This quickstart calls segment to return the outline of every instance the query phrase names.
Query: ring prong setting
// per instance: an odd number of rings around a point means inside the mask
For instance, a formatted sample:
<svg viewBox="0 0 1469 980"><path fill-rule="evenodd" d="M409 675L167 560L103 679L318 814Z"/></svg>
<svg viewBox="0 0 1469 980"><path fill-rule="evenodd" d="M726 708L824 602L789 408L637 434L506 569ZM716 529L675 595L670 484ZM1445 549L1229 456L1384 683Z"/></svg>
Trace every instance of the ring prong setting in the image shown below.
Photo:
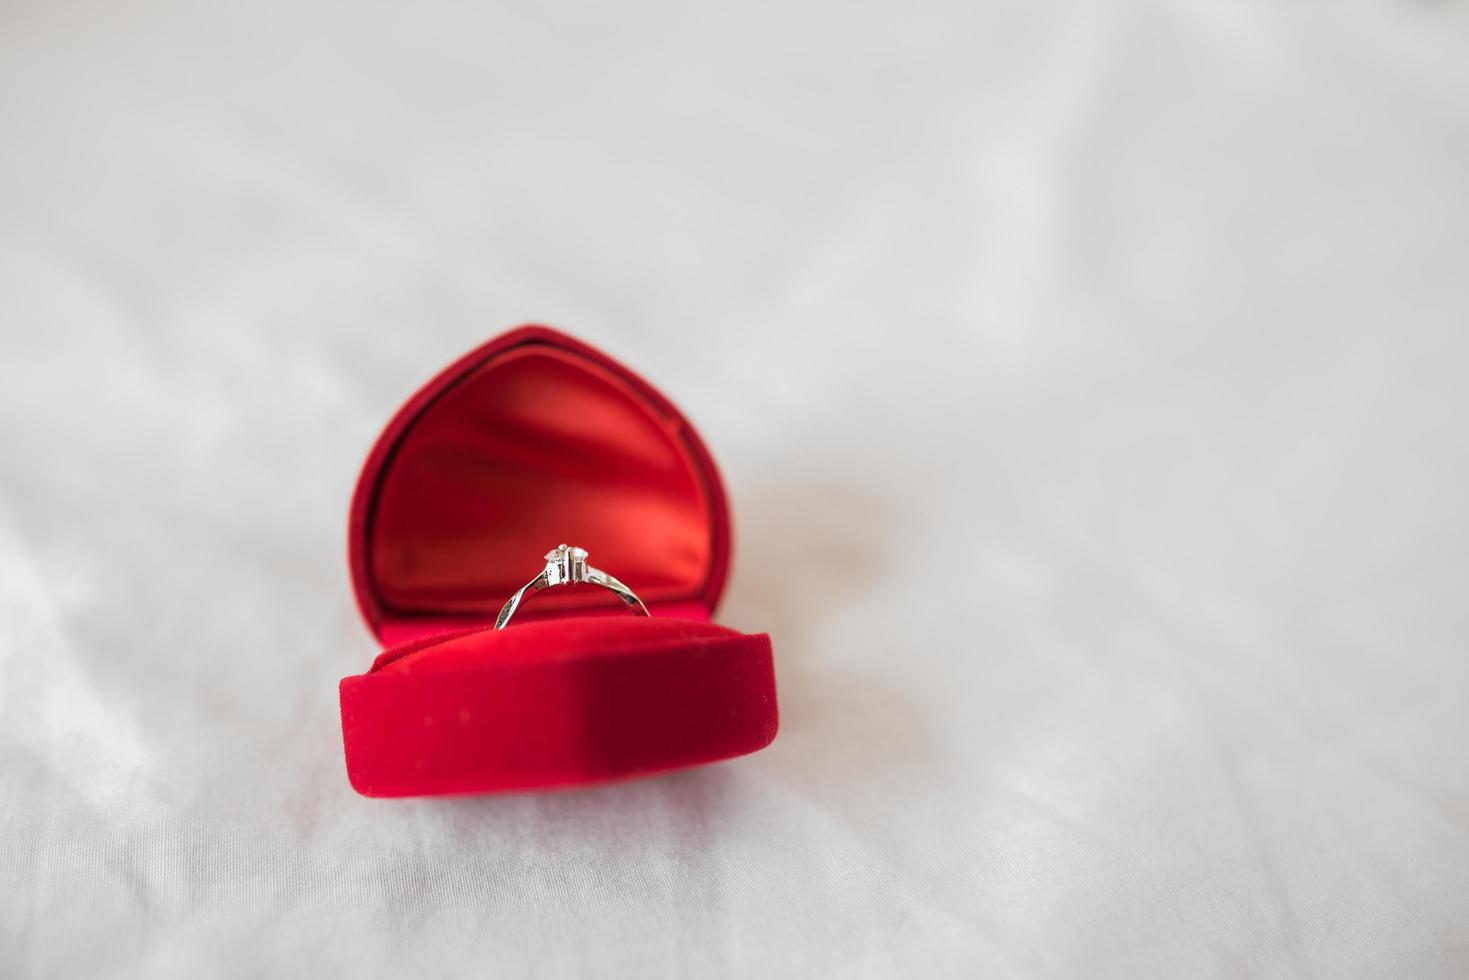
<svg viewBox="0 0 1469 980"><path fill-rule="evenodd" d="M588 551L582 548L563 544L546 553L546 577L549 585L578 584L586 581Z"/></svg>

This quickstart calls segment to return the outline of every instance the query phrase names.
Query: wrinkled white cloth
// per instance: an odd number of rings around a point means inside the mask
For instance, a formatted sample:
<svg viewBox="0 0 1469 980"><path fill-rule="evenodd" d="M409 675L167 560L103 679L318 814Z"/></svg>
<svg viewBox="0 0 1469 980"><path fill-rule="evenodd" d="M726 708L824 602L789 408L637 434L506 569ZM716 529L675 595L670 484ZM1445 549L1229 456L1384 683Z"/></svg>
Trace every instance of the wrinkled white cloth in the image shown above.
<svg viewBox="0 0 1469 980"><path fill-rule="evenodd" d="M1469 19L1462 4L1089 3L805 5L82 3L0 9L0 976L91 976L1446 977L1469 974L1469 439ZM363 800L344 780L335 684L378 652L354 611L344 559L347 500L366 449L403 398L452 358L504 328L535 319L583 336L648 376L691 415L721 463L733 500L739 551L720 621L774 636L784 728L768 751L716 767L582 792L448 800Z"/></svg>

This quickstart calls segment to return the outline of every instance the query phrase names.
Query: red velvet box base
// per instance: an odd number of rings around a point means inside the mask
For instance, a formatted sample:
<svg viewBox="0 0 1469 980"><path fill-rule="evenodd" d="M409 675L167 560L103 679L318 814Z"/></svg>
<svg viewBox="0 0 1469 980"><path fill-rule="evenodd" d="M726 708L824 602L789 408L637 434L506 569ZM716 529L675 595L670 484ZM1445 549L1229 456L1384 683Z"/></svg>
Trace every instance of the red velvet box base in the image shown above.
<svg viewBox="0 0 1469 980"><path fill-rule="evenodd" d="M650 774L739 756L762 748L775 738L778 720L770 639L708 622L726 579L731 545L724 489L703 442L677 409L645 381L593 348L544 327L524 327L496 338L453 364L410 399L389 424L367 459L352 505L350 559L358 601L371 631L390 646L365 674L342 679L340 693L347 772L352 786L367 796L418 796L564 787ZM542 553L563 541L589 548L593 563L622 579L642 597L653 616L635 617L595 586L558 587L529 599L504 631L491 628L500 604L539 569Z"/></svg>
<svg viewBox="0 0 1469 980"><path fill-rule="evenodd" d="M369 796L423 795L549 788L641 775L729 758L764 748L776 735L774 677L768 636L743 634L708 623L683 620L598 618L534 623L501 631L483 628L425 644L417 642L384 654L369 674L343 679L340 691L349 780L358 791Z"/></svg>

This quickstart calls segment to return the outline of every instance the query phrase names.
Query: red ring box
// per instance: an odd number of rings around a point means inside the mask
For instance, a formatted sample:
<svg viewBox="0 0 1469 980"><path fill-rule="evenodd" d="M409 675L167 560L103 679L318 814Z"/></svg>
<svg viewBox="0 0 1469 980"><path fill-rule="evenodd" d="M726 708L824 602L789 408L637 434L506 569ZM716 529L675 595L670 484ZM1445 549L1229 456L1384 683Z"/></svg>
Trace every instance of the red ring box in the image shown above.
<svg viewBox="0 0 1469 980"><path fill-rule="evenodd" d="M352 501L348 553L358 604L371 632L388 647L366 673L341 680L340 696L347 774L356 791L374 797L419 796L563 787L643 775L735 757L765 747L779 725L769 636L743 633L710 622L729 570L731 534L725 491L704 443L680 412L647 382L594 348L546 327L526 326L504 333L453 363L416 393L391 420L367 458ZM633 615L610 593L594 586L555 587L528 599L505 630L492 629L500 605L542 568L544 553L562 542L585 547L591 563L622 580L645 601L652 618Z"/></svg>

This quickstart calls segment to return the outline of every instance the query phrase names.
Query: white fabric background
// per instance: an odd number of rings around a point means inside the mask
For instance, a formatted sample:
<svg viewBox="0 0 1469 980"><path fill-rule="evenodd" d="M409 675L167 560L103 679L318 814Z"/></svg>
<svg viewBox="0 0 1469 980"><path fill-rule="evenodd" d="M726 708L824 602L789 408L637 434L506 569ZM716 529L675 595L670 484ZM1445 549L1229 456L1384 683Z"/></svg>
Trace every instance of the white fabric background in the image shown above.
<svg viewBox="0 0 1469 980"><path fill-rule="evenodd" d="M606 4L326 4L8 3L0 18L0 973L8 977L149 976L1280 976L1419 977L1469 974L1469 439L1469 16L1461 3ZM343 778L335 683L377 653L352 606L343 553L348 494L367 447L402 399L449 360L503 328L548 321L602 346L664 387L708 436L733 495L740 551L721 621L775 636L784 730L767 752L701 771L589 791L448 801L358 799Z"/></svg>

